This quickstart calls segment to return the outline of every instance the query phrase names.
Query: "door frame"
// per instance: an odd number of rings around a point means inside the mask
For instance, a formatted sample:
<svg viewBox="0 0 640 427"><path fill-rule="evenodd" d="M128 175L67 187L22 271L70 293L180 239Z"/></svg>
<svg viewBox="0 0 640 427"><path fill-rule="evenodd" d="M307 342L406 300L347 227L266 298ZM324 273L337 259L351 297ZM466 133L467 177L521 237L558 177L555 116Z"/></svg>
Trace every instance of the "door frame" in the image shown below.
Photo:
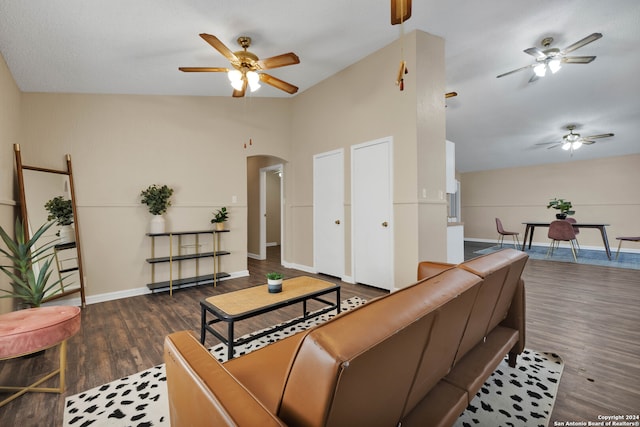
<svg viewBox="0 0 640 427"><path fill-rule="evenodd" d="M281 263L283 259L284 245L283 235L284 235L283 211L284 189L284 166L281 162L280 164L272 165L266 167L260 168L259 172L260 197L260 240L259 245L260 253L258 254L260 260L266 260L266 235L267 231L266 218L266 175L267 173L279 170L282 174L280 181L280 203L281 207L280 214L280 235Z"/></svg>

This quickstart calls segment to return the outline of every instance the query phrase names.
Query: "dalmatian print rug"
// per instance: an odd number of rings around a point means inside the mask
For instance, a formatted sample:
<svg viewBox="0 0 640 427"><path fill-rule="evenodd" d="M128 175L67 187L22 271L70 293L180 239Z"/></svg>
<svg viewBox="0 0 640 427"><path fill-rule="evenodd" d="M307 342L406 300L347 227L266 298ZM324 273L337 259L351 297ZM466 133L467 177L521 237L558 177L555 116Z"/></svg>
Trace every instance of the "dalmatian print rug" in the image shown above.
<svg viewBox="0 0 640 427"><path fill-rule="evenodd" d="M563 367L562 359L556 354L550 353L539 353L525 348L523 353L518 357L516 369L508 367L507 359L503 360L498 367L486 381L454 426L459 427L489 426L496 427L535 427L547 427L552 411Z"/></svg>
<svg viewBox="0 0 640 427"><path fill-rule="evenodd" d="M510 426L514 427L547 426L552 409L563 365L559 356L525 349L524 353L519 357L516 369L509 368L505 359L487 380L476 397L458 420L456 427ZM165 365L161 364L135 374L66 398L62 427L110 426L117 427L170 427L166 383ZM236 348L233 355L244 354L328 320L336 315L334 311L299 323ZM223 343L208 349L221 362L226 361L227 348ZM346 311L363 304L365 300L355 297L341 302L341 310Z"/></svg>

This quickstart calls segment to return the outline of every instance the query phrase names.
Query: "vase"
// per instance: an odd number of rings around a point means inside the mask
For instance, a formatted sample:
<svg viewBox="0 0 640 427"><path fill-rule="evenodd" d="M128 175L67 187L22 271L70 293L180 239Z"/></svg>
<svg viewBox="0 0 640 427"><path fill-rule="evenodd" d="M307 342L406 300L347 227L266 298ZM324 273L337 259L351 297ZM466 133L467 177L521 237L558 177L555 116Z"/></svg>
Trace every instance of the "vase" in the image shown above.
<svg viewBox="0 0 640 427"><path fill-rule="evenodd" d="M560 213L555 215L558 220L562 220L566 219L567 215L568 214Z"/></svg>
<svg viewBox="0 0 640 427"><path fill-rule="evenodd" d="M225 226L224 222L216 222L215 225L215 230L219 231L223 231Z"/></svg>
<svg viewBox="0 0 640 427"><path fill-rule="evenodd" d="M163 234L165 231L165 220L163 216L161 215L153 215L150 222L150 234Z"/></svg>
<svg viewBox="0 0 640 427"><path fill-rule="evenodd" d="M273 279L268 279L268 292L271 293L278 293L282 291L282 279L278 279L272 280Z"/></svg>
<svg viewBox="0 0 640 427"><path fill-rule="evenodd" d="M75 240L75 231L73 227L73 225L62 225L59 231L60 242L61 244L74 242Z"/></svg>

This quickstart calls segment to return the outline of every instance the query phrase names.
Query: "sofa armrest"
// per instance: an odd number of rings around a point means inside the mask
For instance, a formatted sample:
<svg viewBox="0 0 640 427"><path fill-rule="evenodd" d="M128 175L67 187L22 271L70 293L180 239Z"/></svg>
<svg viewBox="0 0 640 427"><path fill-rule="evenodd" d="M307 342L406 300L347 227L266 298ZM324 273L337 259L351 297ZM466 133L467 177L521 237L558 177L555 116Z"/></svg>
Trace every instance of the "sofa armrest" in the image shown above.
<svg viewBox="0 0 640 427"><path fill-rule="evenodd" d="M432 277L442 272L452 268L456 266L455 264L443 263L439 262L427 261L423 261L418 264L417 275L417 279L418 281Z"/></svg>
<svg viewBox="0 0 640 427"><path fill-rule="evenodd" d="M230 426L259 425L264 426L285 426L282 422L265 408L260 402L215 359L190 331L180 331L166 336L164 346L164 358L166 366L169 407L172 427L203 425Z"/></svg>
<svg viewBox="0 0 640 427"><path fill-rule="evenodd" d="M521 278L518 282L507 316L501 323L501 325L515 329L519 331L519 337L518 341L510 351L509 354L509 365L513 367L515 366L516 358L518 354L521 354L525 347L526 335L525 331L526 317L525 315L526 311L525 290L524 282Z"/></svg>

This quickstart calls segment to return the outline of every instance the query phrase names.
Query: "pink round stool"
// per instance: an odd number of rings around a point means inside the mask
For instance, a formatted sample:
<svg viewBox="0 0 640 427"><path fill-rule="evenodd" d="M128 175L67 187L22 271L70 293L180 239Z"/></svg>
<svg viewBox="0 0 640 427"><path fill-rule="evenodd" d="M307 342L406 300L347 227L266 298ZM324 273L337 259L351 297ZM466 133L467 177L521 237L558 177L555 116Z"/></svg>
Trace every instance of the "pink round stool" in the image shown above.
<svg viewBox="0 0 640 427"><path fill-rule="evenodd" d="M79 332L81 320L80 308L71 306L49 306L20 310L0 315L0 360L10 359L38 352L60 344L60 364L58 368L28 386L0 386L0 391L17 391L0 403L0 407L27 392L48 392L63 393L65 388L66 346L67 339ZM36 387L59 373L59 387L55 388Z"/></svg>

